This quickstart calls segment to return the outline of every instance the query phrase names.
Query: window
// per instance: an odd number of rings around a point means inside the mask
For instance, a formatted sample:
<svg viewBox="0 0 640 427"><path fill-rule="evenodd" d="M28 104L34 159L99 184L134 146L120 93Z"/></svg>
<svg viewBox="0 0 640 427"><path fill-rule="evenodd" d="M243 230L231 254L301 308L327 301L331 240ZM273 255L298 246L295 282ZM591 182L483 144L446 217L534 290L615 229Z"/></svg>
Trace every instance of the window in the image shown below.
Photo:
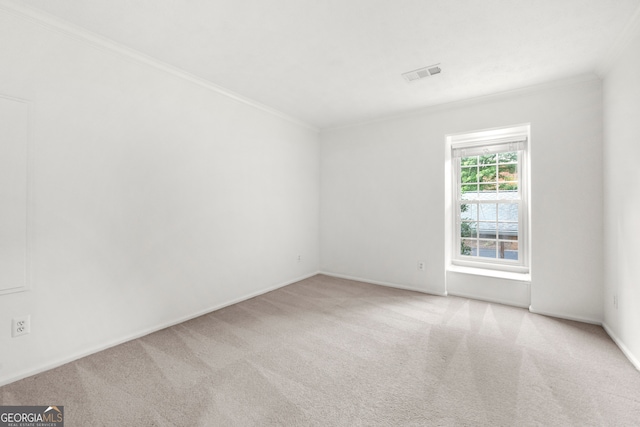
<svg viewBox="0 0 640 427"><path fill-rule="evenodd" d="M528 273L528 221L527 160L528 126L481 132L450 137L453 181L453 204L454 218L453 223L452 264L524 273Z"/></svg>

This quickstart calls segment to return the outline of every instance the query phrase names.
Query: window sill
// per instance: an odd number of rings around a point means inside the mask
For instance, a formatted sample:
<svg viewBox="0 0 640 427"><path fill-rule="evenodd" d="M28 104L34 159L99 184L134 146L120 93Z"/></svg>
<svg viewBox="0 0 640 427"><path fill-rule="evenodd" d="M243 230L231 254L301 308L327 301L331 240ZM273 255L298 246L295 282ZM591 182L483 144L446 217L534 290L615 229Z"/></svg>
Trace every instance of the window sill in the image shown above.
<svg viewBox="0 0 640 427"><path fill-rule="evenodd" d="M531 277L530 273L521 273L497 270L454 265L449 265L446 271L464 274L492 277L516 281L529 282L531 281Z"/></svg>

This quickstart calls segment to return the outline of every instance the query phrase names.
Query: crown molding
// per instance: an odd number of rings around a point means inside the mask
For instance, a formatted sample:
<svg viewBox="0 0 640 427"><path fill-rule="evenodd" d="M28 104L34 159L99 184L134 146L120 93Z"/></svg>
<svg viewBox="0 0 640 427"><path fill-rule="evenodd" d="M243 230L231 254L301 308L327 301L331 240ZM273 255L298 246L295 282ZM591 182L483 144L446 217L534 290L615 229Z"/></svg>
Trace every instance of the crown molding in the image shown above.
<svg viewBox="0 0 640 427"><path fill-rule="evenodd" d="M166 73L180 78L212 91L287 121L319 133L318 128L287 114L234 92L180 68L166 63L108 38L97 34L40 10L8 0L0 0L0 10L14 17L37 25L43 28L85 43L100 50L112 52L145 65L153 67Z"/></svg>
<svg viewBox="0 0 640 427"><path fill-rule="evenodd" d="M403 112L398 114L381 117L370 120L363 121L327 128L321 129L321 132L327 132L357 127L361 126L413 117L441 111L455 109L508 98L526 95L587 82L592 81L601 81L601 79L596 73L586 73L567 78L529 86L488 94L470 98L443 103Z"/></svg>
<svg viewBox="0 0 640 427"><path fill-rule="evenodd" d="M640 36L640 5L615 40L612 46L607 51L601 63L598 64L596 68L596 73L600 78L604 79L624 52L635 38L636 36Z"/></svg>

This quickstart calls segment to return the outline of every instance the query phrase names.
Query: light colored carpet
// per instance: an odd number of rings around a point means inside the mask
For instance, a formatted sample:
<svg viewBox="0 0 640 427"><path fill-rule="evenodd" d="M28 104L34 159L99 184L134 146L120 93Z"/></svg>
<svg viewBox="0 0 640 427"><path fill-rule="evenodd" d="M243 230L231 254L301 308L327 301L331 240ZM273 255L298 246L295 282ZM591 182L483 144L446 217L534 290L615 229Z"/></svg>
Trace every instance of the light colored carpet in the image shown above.
<svg viewBox="0 0 640 427"><path fill-rule="evenodd" d="M640 375L600 327L531 314L526 310L455 297L437 297L318 275L314 277L110 349L47 372L0 388L0 405L40 405L53 403L65 405L66 426L173 426L316 425L320 426L537 425L640 425Z"/></svg>

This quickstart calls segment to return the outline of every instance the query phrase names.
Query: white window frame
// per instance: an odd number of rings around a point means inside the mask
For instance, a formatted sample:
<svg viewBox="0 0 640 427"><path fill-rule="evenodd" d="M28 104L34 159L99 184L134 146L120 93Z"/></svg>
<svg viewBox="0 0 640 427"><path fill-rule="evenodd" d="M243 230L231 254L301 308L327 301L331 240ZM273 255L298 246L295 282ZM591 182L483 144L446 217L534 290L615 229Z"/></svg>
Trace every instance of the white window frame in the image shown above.
<svg viewBox="0 0 640 427"><path fill-rule="evenodd" d="M530 273L530 233L529 220L530 216L529 181L530 125L520 125L511 127L471 132L447 136L448 154L451 188L451 226L446 228L450 231L450 253L448 257L452 266L467 267L526 274ZM513 203L518 204L518 261L496 258L487 258L476 256L468 256L460 254L461 242L461 220L460 208L461 204L469 204L469 201L462 200L460 192L460 176L461 172L460 159L484 149L500 150L500 145L509 147L508 151L518 151L518 190L519 198L512 200L493 200L489 203Z"/></svg>

